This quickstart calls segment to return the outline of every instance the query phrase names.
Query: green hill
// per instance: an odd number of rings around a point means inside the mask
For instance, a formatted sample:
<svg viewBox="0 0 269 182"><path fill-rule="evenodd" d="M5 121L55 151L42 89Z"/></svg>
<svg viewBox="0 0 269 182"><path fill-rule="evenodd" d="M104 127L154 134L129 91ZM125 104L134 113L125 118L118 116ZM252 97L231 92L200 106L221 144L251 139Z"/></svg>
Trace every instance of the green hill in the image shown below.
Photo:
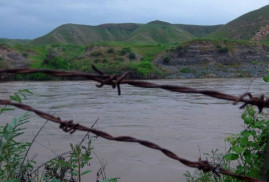
<svg viewBox="0 0 269 182"><path fill-rule="evenodd" d="M82 25L71 24L67 24L60 26L48 34L39 38L33 40L32 43L39 44L65 43L74 44L84 45L87 44L94 42L105 41L121 41L127 39L132 32L137 29L141 25L131 23L128 23L124 24L105 24L96 26Z"/></svg>
<svg viewBox="0 0 269 182"><path fill-rule="evenodd" d="M202 26L200 25L172 24L156 20L145 24L128 23L118 24L106 24L95 26L86 25L66 24L58 27L48 34L33 40L32 43L37 44L47 44L60 43L69 44L86 45L95 42L116 42L150 44L169 44L180 43L199 38L221 39L248 40L256 40L268 42L269 38L269 5L241 16L225 25Z"/></svg>
<svg viewBox="0 0 269 182"><path fill-rule="evenodd" d="M127 41L131 42L150 43L179 43L194 39L196 37L183 29L177 26L166 22L158 21L154 21L152 22L147 23L149 24L142 25L137 29L133 32L131 36Z"/></svg>
<svg viewBox="0 0 269 182"><path fill-rule="evenodd" d="M217 38L236 39L243 39L248 40L255 39L256 36L265 28L268 29L268 34L261 37L260 40L267 39L269 34L269 27L267 28L266 27L269 23L269 5L267 5L257 10L247 13L232 21L222 27L208 36L210 38L219 39Z"/></svg>
<svg viewBox="0 0 269 182"><path fill-rule="evenodd" d="M155 43L159 44L160 43L170 44L171 43L179 43L197 38L200 38L211 33L220 27L220 25L213 26L183 25L171 24L166 22L158 21L159 20L143 24L128 23L122 24L106 24L95 26L84 25L68 24L63 25L58 27L48 34L41 37L33 40L32 43L37 44L49 44L58 43L71 44L86 45L95 42L110 42L108 41L120 42L118 41L129 43L146 43L150 44Z"/></svg>
<svg viewBox="0 0 269 182"><path fill-rule="evenodd" d="M19 44L25 44L30 42L32 40L24 39L12 39L0 38L0 44L12 45Z"/></svg>
<svg viewBox="0 0 269 182"><path fill-rule="evenodd" d="M179 24L177 26L181 28L195 36L199 38L201 38L208 35L209 34L214 32L223 26L224 25L214 25L210 26L196 25Z"/></svg>

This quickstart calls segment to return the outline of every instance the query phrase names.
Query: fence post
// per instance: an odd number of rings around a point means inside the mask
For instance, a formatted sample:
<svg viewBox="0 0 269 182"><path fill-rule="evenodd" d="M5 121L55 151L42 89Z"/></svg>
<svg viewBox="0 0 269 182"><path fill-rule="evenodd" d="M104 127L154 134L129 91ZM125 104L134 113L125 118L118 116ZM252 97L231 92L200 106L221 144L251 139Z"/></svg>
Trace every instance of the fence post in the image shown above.
<svg viewBox="0 0 269 182"><path fill-rule="evenodd" d="M268 135L268 139L267 141L265 155L265 159L262 171L262 180L268 181L269 179L269 137Z"/></svg>

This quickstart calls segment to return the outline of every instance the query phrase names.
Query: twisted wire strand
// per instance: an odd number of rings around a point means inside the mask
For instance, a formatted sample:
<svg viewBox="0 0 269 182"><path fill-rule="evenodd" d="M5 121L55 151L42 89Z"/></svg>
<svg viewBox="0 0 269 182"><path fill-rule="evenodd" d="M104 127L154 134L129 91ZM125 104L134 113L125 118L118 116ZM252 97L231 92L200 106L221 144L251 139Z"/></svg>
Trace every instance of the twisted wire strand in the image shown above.
<svg viewBox="0 0 269 182"><path fill-rule="evenodd" d="M126 79L128 72L125 73L120 76L116 75L109 75L99 70L94 66L92 66L94 71L98 74L90 74L79 72L62 71L46 69L0 69L0 73L22 74L35 73L43 73L59 77L73 77L71 78L83 77L89 80L95 81L101 84L95 86L102 87L105 85L109 85L113 88L117 88L119 96L121 93L121 89L120 84L126 84L137 87L148 88L157 88L175 92L183 93L200 94L211 97L223 100L233 101L233 104L242 103L244 104L239 108L243 108L249 104L257 106L260 112L265 108L269 108L269 99L267 99L262 95L259 97L253 97L251 93L245 93L238 97L213 90L200 90L193 88L181 86L169 85L163 85L150 82L146 81Z"/></svg>
<svg viewBox="0 0 269 182"><path fill-rule="evenodd" d="M0 100L0 105L7 105L16 107L20 109L32 112L43 118L51 121L60 125L60 127L63 131L68 132L71 134L78 130L92 133L98 136L108 140L118 141L119 142L138 143L146 147L157 150L161 151L165 155L172 159L176 160L189 167L196 168L205 172L211 172L219 176L221 174L231 176L245 181L252 182L262 182L261 180L250 177L244 175L236 174L223 168L218 165L217 166L213 166L206 160L191 161L180 157L175 154L175 153L152 142L135 138L130 136L120 136L114 137L108 133L103 131L91 128L75 123L71 120L67 121L60 119L62 118L57 117L45 112L36 109L28 105L13 102L9 100Z"/></svg>

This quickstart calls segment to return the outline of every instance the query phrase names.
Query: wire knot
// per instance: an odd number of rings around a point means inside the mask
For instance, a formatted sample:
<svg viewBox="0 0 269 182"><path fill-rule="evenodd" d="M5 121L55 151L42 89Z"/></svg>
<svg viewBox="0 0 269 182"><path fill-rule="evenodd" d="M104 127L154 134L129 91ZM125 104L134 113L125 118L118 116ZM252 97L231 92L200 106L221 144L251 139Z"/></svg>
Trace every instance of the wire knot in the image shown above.
<svg viewBox="0 0 269 182"><path fill-rule="evenodd" d="M266 99L263 94L259 97L253 97L251 93L247 92L242 95L233 103L234 105L238 103L239 102L244 102L244 104L239 108L241 109L247 106L248 104L255 105L258 107L259 111L259 113L262 112L262 111L264 107L268 107L269 105L269 98ZM248 96L249 98L249 100L243 99Z"/></svg>
<svg viewBox="0 0 269 182"><path fill-rule="evenodd" d="M203 171L204 172L208 172L212 171L212 167L207 160L201 160L201 158L199 158L198 164L198 166L199 164L198 169Z"/></svg>
<svg viewBox="0 0 269 182"><path fill-rule="evenodd" d="M76 130L79 125L78 123L76 124L73 123L73 120L69 120L71 121L66 121L60 124L59 128L63 130L65 132L70 132L68 133L73 134Z"/></svg>
<svg viewBox="0 0 269 182"><path fill-rule="evenodd" d="M118 93L118 95L121 95L121 91L120 86L121 83L124 79L129 73L130 72L126 72L120 76L116 75L113 75L111 76L105 73L98 69L93 65L92 66L93 70L99 74L100 75L106 77L106 79L102 80L99 85L95 85L99 88L103 87L105 85L111 85L113 89L117 87Z"/></svg>
<svg viewBox="0 0 269 182"><path fill-rule="evenodd" d="M220 177L220 164L218 164L215 166L214 167L210 165L210 163L206 160L201 160L201 159L200 157L198 162L199 164L198 169L203 171L204 172L211 172L219 177Z"/></svg>

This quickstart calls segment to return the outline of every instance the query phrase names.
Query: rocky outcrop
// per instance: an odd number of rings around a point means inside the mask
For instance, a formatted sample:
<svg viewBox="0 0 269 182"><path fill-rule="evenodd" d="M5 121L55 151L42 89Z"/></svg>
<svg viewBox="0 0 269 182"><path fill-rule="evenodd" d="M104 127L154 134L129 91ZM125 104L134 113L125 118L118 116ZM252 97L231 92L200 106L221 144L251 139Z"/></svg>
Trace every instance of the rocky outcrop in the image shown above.
<svg viewBox="0 0 269 182"><path fill-rule="evenodd" d="M28 67L30 66L30 62L27 57L28 54L25 52L24 54L10 48L4 45L0 45L0 63L1 67L6 68L23 68Z"/></svg>
<svg viewBox="0 0 269 182"><path fill-rule="evenodd" d="M252 39L252 40L259 41L267 37L269 37L269 24L263 27L261 27L260 31L258 31Z"/></svg>
<svg viewBox="0 0 269 182"><path fill-rule="evenodd" d="M165 72L167 73L167 77L172 78L185 78L208 77L223 77L258 76L262 76L266 74L269 66L269 48L260 44L252 43L242 43L223 41L208 41L204 40L202 41L194 41L185 45L177 47L164 55L160 56L154 61L155 65Z"/></svg>

